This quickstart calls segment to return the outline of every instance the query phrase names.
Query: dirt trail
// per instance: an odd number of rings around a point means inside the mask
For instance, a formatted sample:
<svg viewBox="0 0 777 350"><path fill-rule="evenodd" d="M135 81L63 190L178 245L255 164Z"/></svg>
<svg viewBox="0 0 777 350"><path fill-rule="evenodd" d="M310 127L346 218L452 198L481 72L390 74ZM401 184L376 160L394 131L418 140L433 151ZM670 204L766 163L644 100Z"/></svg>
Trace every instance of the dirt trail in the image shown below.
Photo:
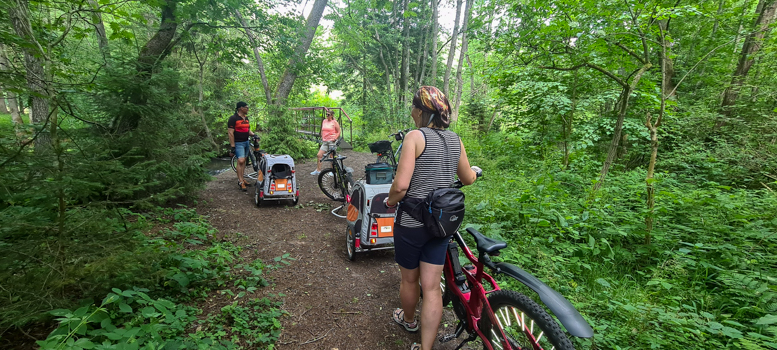
<svg viewBox="0 0 777 350"><path fill-rule="evenodd" d="M350 350L355 349L408 349L413 342L420 342L420 334L408 334L390 319L391 311L399 305L398 287L400 279L399 269L393 259L393 249L359 254L353 262L347 259L345 241L345 220L331 215L330 209L335 203L327 198L318 187L316 177L309 174L315 169L315 160L296 163L302 209L279 203L271 203L258 208L253 203L253 186L246 192L239 191L235 174L231 170L218 175L200 194L199 213L209 216L211 224L222 233L241 233L245 235L237 242L245 247L244 256L250 259L259 258L267 262L288 252L295 259L290 266L268 273L272 284L257 293L281 293L286 294L284 308L290 315L281 319L284 330L277 344L279 350L302 349ZM376 159L371 154L345 151L345 165L354 168L356 180L362 178L364 166ZM438 334L452 333L455 326L452 310L446 308ZM436 343L433 349L454 349L458 342L453 341L445 344ZM468 349L480 348L473 343Z"/></svg>

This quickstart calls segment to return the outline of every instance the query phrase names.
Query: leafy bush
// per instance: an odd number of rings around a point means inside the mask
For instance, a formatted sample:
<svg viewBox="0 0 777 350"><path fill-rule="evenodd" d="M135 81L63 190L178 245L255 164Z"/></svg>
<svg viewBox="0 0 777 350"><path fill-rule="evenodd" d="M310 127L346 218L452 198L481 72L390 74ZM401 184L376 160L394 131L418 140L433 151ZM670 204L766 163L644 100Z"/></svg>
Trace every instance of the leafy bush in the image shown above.
<svg viewBox="0 0 777 350"><path fill-rule="evenodd" d="M468 203L467 222L490 236L510 242L499 258L517 264L538 277L572 301L596 330L595 342L577 340L584 349L596 344L598 348L645 348L680 349L699 348L699 344L716 347L773 348L777 308L777 274L774 270L777 224L777 196L767 190L738 189L712 182L699 182L698 178L684 173L657 173L654 184L656 191L655 223L651 244L644 244L645 226L645 170L639 169L610 173L605 188L593 193L590 180L598 176L598 168L572 163L573 171L561 171L552 160L538 161L529 153L524 152L517 136L494 133L474 142L464 139L472 163L483 167L485 176L466 190ZM511 288L526 289L514 281L502 278L502 282Z"/></svg>

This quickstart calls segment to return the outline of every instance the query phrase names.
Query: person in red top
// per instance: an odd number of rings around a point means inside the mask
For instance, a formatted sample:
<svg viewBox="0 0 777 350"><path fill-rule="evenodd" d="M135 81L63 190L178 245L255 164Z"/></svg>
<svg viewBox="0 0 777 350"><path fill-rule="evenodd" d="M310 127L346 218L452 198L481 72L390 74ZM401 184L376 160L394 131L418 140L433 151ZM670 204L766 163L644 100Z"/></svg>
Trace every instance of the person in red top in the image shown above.
<svg viewBox="0 0 777 350"><path fill-rule="evenodd" d="M236 168L238 179L238 185L243 191L247 190L244 176L243 178L246 162L246 158L251 151L250 146L249 136L254 136L254 134L250 129L250 123L247 116L248 108L247 103L241 101L237 103L235 114L230 117L227 122L228 132L231 148L231 154L237 155L238 163Z"/></svg>
<svg viewBox="0 0 777 350"><path fill-rule="evenodd" d="M317 155L318 161L316 170L311 173L311 175L318 175L320 172L321 164L321 160L324 153L335 148L335 143L340 137L341 130L339 124L334 118L334 110L327 110L327 117L322 122L321 130L322 144Z"/></svg>

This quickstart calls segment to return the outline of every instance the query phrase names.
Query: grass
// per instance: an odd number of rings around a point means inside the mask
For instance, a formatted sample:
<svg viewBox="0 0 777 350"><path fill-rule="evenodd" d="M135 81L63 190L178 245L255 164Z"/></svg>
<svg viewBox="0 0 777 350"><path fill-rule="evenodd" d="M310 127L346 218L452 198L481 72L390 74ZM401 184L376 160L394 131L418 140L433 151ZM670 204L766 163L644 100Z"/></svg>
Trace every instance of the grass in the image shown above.
<svg viewBox="0 0 777 350"><path fill-rule="evenodd" d="M13 128L13 122L10 114L6 114L0 113L0 130L4 130L8 129L9 130Z"/></svg>

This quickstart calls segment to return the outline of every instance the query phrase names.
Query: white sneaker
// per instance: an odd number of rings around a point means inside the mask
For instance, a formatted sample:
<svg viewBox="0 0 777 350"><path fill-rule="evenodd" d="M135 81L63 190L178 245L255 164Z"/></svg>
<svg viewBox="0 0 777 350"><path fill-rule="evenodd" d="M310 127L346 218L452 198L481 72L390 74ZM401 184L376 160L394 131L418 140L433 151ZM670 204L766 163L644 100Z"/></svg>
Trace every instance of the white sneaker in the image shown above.
<svg viewBox="0 0 777 350"><path fill-rule="evenodd" d="M310 173L312 175L319 175L320 173L320 171L316 170Z"/></svg>

